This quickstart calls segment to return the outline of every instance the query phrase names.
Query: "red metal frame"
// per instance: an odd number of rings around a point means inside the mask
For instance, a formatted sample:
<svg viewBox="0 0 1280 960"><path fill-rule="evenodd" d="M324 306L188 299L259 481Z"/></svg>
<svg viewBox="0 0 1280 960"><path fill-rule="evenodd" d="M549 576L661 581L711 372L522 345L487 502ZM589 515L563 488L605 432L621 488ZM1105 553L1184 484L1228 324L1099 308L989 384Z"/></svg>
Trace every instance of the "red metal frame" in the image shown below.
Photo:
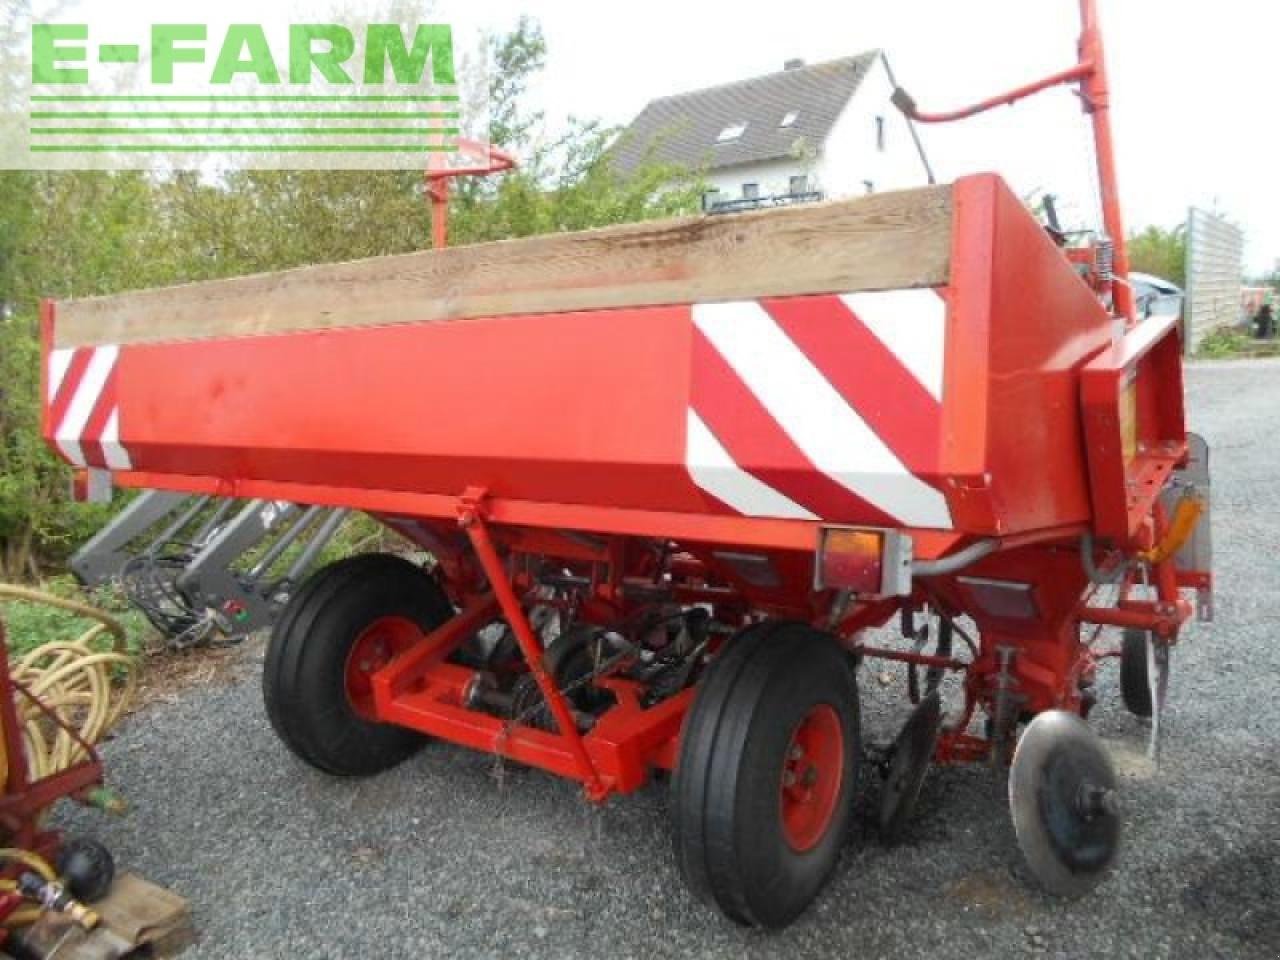
<svg viewBox="0 0 1280 960"><path fill-rule="evenodd" d="M592 801L638 789L655 770L673 768L692 687L649 705L640 684L612 668L591 682L616 702L584 723L542 662L543 648L525 609L538 591L537 564L548 557L581 587L564 609L586 624L612 628L643 605L644 590L663 589L668 604L705 604L725 630L760 616L799 618L829 630L857 655L963 673L965 711L939 742L938 759L958 763L988 756L994 741L968 733L975 715L1002 702L1015 716L1055 708L1085 713L1101 652L1082 636L1082 625L1138 626L1171 643L1192 611L1179 588L1205 582L1207 571L1178 571L1172 559L1148 564L1154 597L1125 585L1114 608L1096 605L1084 562L1135 561L1162 540L1169 525L1157 496L1186 453L1176 332L1166 320L1135 323L1111 149L1108 90L1094 2L1081 0L1080 63L1026 87L949 114L910 113L926 123L961 119L1057 85L1078 83L1094 124L1106 227L1116 245L1114 304L1129 326L1118 338L1107 307L1011 191L993 175L967 177L954 184L950 283L925 294L941 301L946 344L941 395L917 398L928 440L903 455L903 470L944 498L954 529L907 529L918 565L986 544L992 551L962 569L919 574L910 597L852 598L812 587L821 526L881 526L843 501L820 520L743 515L695 485L687 457L688 422L696 400L718 399L691 304L211 340L130 344L120 351L117 373L120 409L139 468L115 474L122 485L350 507L371 513L433 554L459 614L436 631L398 634L394 659L368 673L373 717L577 780ZM477 630L498 618L509 624L555 729L514 721L478 705L481 677L454 654ZM906 604L927 604L944 616L972 615L982 639L968 659L868 645L860 631L887 623ZM449 177L510 168L511 157L487 148L485 165L426 171L436 246L446 243ZM746 446L741 468L802 485L824 480L785 449ZM831 297L768 298L768 306L831 325ZM547 386L550 371L566 370L566 345L588 404ZM762 562L769 576L745 575L726 552ZM55 315L51 303L41 314L47 352ZM333 403L334 382L362 402ZM1018 593L1019 604L990 603L1003 589ZM235 402L226 402L229 369L235 371Z"/></svg>
<svg viewBox="0 0 1280 960"><path fill-rule="evenodd" d="M1175 317L1151 317L1130 330L1112 349L1103 352L1081 371L1081 394L1094 509L1094 529L1099 535L1123 544L1133 538L1143 520L1149 516L1171 472L1186 457L1186 439L1184 430L1181 353ZM1127 494L1117 498L1116 490Z"/></svg>
<svg viewBox="0 0 1280 960"><path fill-rule="evenodd" d="M0 826L10 838L6 845L34 851L43 855L56 851L59 841L58 833L41 829L40 820L45 811L57 800L68 797L85 797L92 788L102 786L103 768L98 752L72 729L62 724L58 717L12 677L8 662L8 648L4 624L0 621L0 723L2 727L7 771L4 787L0 794ZM17 695L27 698L56 724L63 726L84 750L86 759L55 774L34 781L29 778L27 752L16 700Z"/></svg>
<svg viewBox="0 0 1280 960"><path fill-rule="evenodd" d="M411 728L443 740L489 752L581 782L587 797L597 803L612 793L630 793L645 784L652 770L673 768L678 733L693 692L689 689L649 708L640 704L641 686L618 676L599 679L596 685L611 692L618 702L585 735L579 732L564 697L541 666L541 649L484 520L483 499L477 490L459 520L473 539L494 589L474 596L466 603L461 613L408 649L372 676L376 716L381 720ZM449 656L479 628L501 616L513 627L531 672L535 676L560 729L555 733L510 722L467 706L477 680L476 671L448 661Z"/></svg>
<svg viewBox="0 0 1280 960"><path fill-rule="evenodd" d="M593 799L603 798L604 790L592 761L585 748L568 704L542 663L542 646L530 625L485 523L485 491L473 488L464 494L460 511L460 524L467 533L483 570L491 585L502 613L515 635L526 664L543 695L563 741L573 759L578 777L584 782L588 796Z"/></svg>

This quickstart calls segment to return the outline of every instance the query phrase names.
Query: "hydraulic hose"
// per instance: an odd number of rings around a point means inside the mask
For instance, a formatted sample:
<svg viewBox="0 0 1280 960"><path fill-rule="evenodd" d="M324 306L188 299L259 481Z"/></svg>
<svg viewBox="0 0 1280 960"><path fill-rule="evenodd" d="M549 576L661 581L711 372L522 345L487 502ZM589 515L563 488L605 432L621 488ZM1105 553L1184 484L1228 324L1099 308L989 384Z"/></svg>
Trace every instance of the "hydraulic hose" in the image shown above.
<svg viewBox="0 0 1280 960"><path fill-rule="evenodd" d="M46 882L55 882L57 878L56 872L46 860L33 852L16 848L0 848L0 864L11 863L20 864L38 875ZM42 912L39 906L33 904L18 907L3 920L3 927L20 927L28 925L38 919ZM17 881L10 879L0 879L0 891L13 892L19 890Z"/></svg>
<svg viewBox="0 0 1280 960"><path fill-rule="evenodd" d="M933 560L921 561L913 561L911 569L913 575L922 577L943 575L955 572L995 552L1000 545L999 538L988 538L976 542L950 555Z"/></svg>
<svg viewBox="0 0 1280 960"><path fill-rule="evenodd" d="M94 746L111 730L130 705L136 686L135 661L126 651L127 634L119 621L93 606L31 588L0 583L0 598L29 602L65 610L95 622L75 640L47 642L10 662L11 678L31 694L31 698L15 690L15 703L22 728L29 780L35 781L66 769L87 758L82 741ZM7 780L9 757L0 762L0 789ZM104 650L102 640L108 636L110 641ZM51 722L50 713L58 718L58 723Z"/></svg>

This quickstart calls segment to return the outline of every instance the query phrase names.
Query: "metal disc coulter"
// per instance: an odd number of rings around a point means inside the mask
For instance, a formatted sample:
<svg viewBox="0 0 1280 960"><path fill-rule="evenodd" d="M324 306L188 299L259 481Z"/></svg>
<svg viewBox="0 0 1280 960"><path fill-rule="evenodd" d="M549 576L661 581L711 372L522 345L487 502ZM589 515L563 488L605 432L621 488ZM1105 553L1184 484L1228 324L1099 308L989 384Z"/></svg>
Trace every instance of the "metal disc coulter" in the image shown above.
<svg viewBox="0 0 1280 960"><path fill-rule="evenodd" d="M1082 718L1059 709L1038 714L1021 736L1014 755L1009 780L1009 800L1018 844L1033 875L1049 892L1070 897L1084 895L1106 877L1119 849L1121 828L1115 771L1101 743Z"/></svg>
<svg viewBox="0 0 1280 960"><path fill-rule="evenodd" d="M913 711L892 745L881 795L879 822L882 840L886 843L893 843L899 840L914 811L926 774L933 760L942 723L941 696L935 691L925 696Z"/></svg>

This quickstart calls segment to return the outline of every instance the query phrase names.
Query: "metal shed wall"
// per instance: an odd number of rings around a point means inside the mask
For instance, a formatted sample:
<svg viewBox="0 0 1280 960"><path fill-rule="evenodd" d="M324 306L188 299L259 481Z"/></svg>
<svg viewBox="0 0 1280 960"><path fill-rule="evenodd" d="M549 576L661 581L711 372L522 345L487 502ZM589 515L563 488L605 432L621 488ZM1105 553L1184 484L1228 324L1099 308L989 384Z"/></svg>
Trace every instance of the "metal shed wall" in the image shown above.
<svg viewBox="0 0 1280 960"><path fill-rule="evenodd" d="M1193 352L1206 333L1218 326L1239 323L1241 319L1241 294L1243 278L1243 248L1244 236L1242 230L1219 216L1194 207L1189 210L1186 261L1186 300L1184 316L1184 348L1189 353Z"/></svg>

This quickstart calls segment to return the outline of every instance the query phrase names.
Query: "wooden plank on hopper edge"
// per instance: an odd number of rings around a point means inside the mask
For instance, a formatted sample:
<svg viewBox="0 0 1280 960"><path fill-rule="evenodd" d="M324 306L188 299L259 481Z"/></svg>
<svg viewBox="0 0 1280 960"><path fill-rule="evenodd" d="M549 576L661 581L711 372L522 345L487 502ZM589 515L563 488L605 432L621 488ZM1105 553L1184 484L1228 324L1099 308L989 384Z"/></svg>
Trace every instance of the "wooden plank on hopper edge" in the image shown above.
<svg viewBox="0 0 1280 960"><path fill-rule="evenodd" d="M950 278L951 187L941 186L727 215L689 217L384 257L58 303L54 346L67 347L249 336L297 331L655 305L942 285Z"/></svg>

